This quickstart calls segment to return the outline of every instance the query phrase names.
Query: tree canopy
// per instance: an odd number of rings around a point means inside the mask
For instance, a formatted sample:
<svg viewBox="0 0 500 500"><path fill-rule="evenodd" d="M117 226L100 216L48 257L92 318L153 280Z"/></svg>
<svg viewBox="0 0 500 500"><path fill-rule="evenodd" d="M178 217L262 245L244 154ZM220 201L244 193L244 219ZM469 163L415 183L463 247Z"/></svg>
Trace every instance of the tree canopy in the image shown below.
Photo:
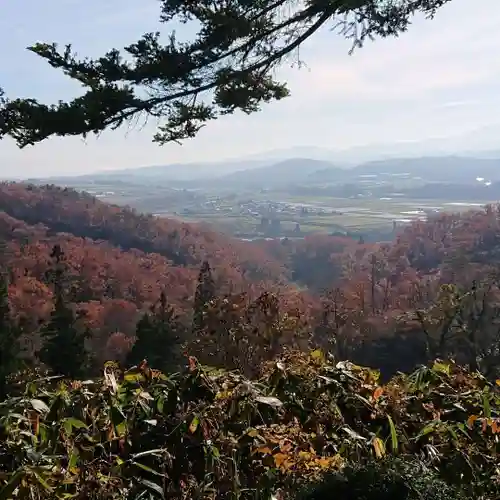
<svg viewBox="0 0 500 500"><path fill-rule="evenodd" d="M395 36L407 30L414 15L418 13L431 18L448 0L160 0L160 21L166 26L165 33L153 32L144 34L141 39L120 51L114 48L98 59L79 59L70 44L60 49L56 43L37 43L27 49L43 58L51 65L82 85L84 93L71 101L47 105L32 99L9 99L0 88L0 137L11 136L20 147L35 144L52 136L81 136L117 128L129 120L153 118L158 119L158 128L153 140L161 144L193 137L207 122L238 110L249 114L260 109L261 104L289 96L287 85L274 78L275 70L288 59L301 44L323 27L328 27L353 41L352 48L360 47L365 40L377 37ZM188 42L180 41L172 25L173 21L198 27L196 35Z"/></svg>

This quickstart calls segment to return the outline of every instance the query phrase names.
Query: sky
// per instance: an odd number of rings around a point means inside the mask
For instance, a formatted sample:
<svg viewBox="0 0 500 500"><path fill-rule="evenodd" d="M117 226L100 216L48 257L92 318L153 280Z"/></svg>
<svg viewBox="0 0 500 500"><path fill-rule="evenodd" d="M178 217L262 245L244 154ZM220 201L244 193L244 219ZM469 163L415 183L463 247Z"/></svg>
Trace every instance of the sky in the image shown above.
<svg viewBox="0 0 500 500"><path fill-rule="evenodd" d="M301 49L300 56L306 63L306 68L283 67L279 75L289 86L292 97L264 106L261 112L253 115L235 114L211 123L195 138L180 145L159 146L151 142L154 125L143 128L124 128L84 140L77 138L55 138L21 150L9 139L0 140L0 177L19 177L78 174L96 171L183 162L214 161L272 150L308 146L336 149L358 145L442 137L499 123L498 112L500 101L500 68L498 64L500 13L499 0L453 0L440 10L433 20L417 19L408 31L397 38L379 39L348 55L350 43L327 29L316 35ZM46 2L31 0L3 1L0 19L0 83L9 97L35 97L47 103L78 96L78 88L63 75L26 50L27 46L37 42L71 43L80 56L98 56L113 47L120 48L136 40L144 33L158 29L158 0L53 0Z"/></svg>

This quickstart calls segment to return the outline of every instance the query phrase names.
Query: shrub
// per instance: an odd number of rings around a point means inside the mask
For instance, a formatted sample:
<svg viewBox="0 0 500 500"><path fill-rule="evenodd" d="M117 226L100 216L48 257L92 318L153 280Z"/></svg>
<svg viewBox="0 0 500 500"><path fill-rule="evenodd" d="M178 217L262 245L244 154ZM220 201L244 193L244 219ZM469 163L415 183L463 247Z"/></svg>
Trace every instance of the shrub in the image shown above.
<svg viewBox="0 0 500 500"><path fill-rule="evenodd" d="M372 461L366 464L357 464L348 466L341 472L327 474L319 483L305 489L297 496L297 500L439 500L466 500L465 495L439 478L437 472L419 461L412 459L406 460L389 458L379 462Z"/></svg>

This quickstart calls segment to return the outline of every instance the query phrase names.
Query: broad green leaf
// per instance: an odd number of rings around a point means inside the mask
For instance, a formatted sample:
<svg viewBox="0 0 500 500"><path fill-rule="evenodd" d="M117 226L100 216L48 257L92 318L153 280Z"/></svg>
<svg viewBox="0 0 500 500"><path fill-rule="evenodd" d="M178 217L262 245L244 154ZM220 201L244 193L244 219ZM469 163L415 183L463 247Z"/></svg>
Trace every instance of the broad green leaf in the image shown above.
<svg viewBox="0 0 500 500"><path fill-rule="evenodd" d="M189 429L190 433L193 434L196 430L198 427L199 423L199 419L196 415L191 422Z"/></svg>
<svg viewBox="0 0 500 500"><path fill-rule="evenodd" d="M450 426L448 426L447 429L455 443L456 446L458 443L458 436L455 430Z"/></svg>
<svg viewBox="0 0 500 500"><path fill-rule="evenodd" d="M140 373L128 373L124 375L124 380L127 382L135 382L144 381L145 379L144 375L143 375Z"/></svg>
<svg viewBox="0 0 500 500"><path fill-rule="evenodd" d="M163 412L165 400L164 396L161 395L157 400L157 409L160 414L164 413Z"/></svg>
<svg viewBox="0 0 500 500"><path fill-rule="evenodd" d="M71 424L68 420L64 420L63 422L63 426L65 431L68 436L71 436L72 434L73 429Z"/></svg>
<svg viewBox="0 0 500 500"><path fill-rule="evenodd" d="M431 433L435 431L439 423L439 421L432 421L423 428L420 432L415 438L415 441L417 441L422 437Z"/></svg>
<svg viewBox="0 0 500 500"><path fill-rule="evenodd" d="M80 429L84 428L87 429L87 425L85 423L78 419L70 417L65 420L70 423L72 427L77 428L75 429Z"/></svg>
<svg viewBox="0 0 500 500"><path fill-rule="evenodd" d="M78 448L74 447L71 453L70 458L68 465L68 468L71 469L75 468L78 462L79 454Z"/></svg>
<svg viewBox="0 0 500 500"><path fill-rule="evenodd" d="M121 437L126 434L127 430L127 421L125 420L115 427L116 434Z"/></svg>
<svg viewBox="0 0 500 500"><path fill-rule="evenodd" d="M450 368L449 364L437 362L435 362L432 369L433 369L433 371L438 373L442 373L446 375L450 375Z"/></svg>
<svg viewBox="0 0 500 500"><path fill-rule="evenodd" d="M122 410L118 407L114 405L111 408L111 413L110 417L112 423L115 427L122 423L126 418Z"/></svg>

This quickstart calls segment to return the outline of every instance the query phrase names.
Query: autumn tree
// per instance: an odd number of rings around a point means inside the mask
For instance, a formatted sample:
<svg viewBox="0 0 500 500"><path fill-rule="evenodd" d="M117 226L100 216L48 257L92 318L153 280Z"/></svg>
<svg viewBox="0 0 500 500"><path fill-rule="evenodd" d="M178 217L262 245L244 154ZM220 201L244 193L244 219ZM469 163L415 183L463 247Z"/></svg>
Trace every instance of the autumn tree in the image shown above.
<svg viewBox="0 0 500 500"><path fill-rule="evenodd" d="M53 265L48 274L48 280L52 284L54 297L54 306L48 322L43 327L41 331L43 346L39 354L40 361L47 365L54 373L73 378L78 378L84 375L87 369L89 360L85 344L85 334L79 331L76 325L76 319L73 311L66 301L66 291L64 286L66 269L64 252L59 245L54 245L51 255Z"/></svg>
<svg viewBox="0 0 500 500"><path fill-rule="evenodd" d="M114 48L98 59L78 59L70 44L61 49L54 43L37 43L28 49L84 87L84 94L70 101L47 105L32 99L8 99L0 90L0 136L9 135L22 147L34 144L52 136L80 136L118 127L127 121L142 116L161 119L154 141L162 143L194 137L204 124L221 116L240 110L248 114L259 110L261 104L286 97L290 93L285 84L275 79L275 72L306 40L325 27L330 27L353 41L353 48L374 37L396 36L407 30L415 13L422 13L429 18L449 0L402 0L387 2L372 0L308 0L298 3L293 0L160 0L160 21L167 26L165 32L147 33L139 40L120 51ZM176 22L187 24L197 34L189 41L180 41L169 25Z"/></svg>
<svg viewBox="0 0 500 500"><path fill-rule="evenodd" d="M128 365L138 365L142 360L146 359L151 367L161 370L165 372L170 372L176 368L178 349L181 331L181 325L172 307L168 305L165 293L162 291L158 303L153 306L150 311L145 313L139 321L136 330L136 340L127 358Z"/></svg>
<svg viewBox="0 0 500 500"><path fill-rule="evenodd" d="M5 394L7 377L16 371L20 366L20 360L19 356L21 352L20 337L20 330L13 320L10 309L8 294L8 282L4 277L0 277L0 398Z"/></svg>
<svg viewBox="0 0 500 500"><path fill-rule="evenodd" d="M203 329L204 325L204 316L207 305L216 297L215 283L210 265L207 260L202 263L198 277L197 286L194 299L193 312L193 331L197 332Z"/></svg>

